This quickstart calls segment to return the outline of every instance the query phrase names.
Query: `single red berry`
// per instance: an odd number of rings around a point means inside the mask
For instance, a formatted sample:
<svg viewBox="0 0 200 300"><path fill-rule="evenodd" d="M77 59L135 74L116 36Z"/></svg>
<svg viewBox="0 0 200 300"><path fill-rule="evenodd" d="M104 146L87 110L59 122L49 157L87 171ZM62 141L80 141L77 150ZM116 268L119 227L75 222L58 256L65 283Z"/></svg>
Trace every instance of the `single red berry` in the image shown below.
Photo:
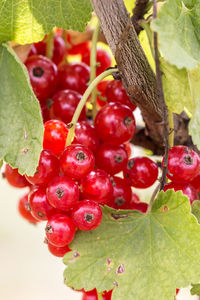
<svg viewBox="0 0 200 300"><path fill-rule="evenodd" d="M99 82L97 86L97 90L99 94L97 94L97 102L99 106L99 107L103 107L106 103L107 105L107 98L105 92L107 86L110 81L111 80L104 80L100 82Z"/></svg>
<svg viewBox="0 0 200 300"><path fill-rule="evenodd" d="M66 127L65 123L61 121L57 120L48 120L44 125L44 130L43 147L45 150L49 150L53 153L58 156L62 153L65 148L66 141L68 133L68 129Z"/></svg>
<svg viewBox="0 0 200 300"><path fill-rule="evenodd" d="M87 84L89 80L90 76L90 69L86 64L82 63L75 63L71 64L67 63L62 65L59 68L59 85L60 89L68 89L76 91L82 95L85 91L87 87Z"/></svg>
<svg viewBox="0 0 200 300"><path fill-rule="evenodd" d="M117 80L113 80L108 83L105 93L108 102L115 102L123 104L129 106L132 111L133 111L137 108L136 107L131 101L131 100L128 95L127 95L125 90L121 81Z"/></svg>
<svg viewBox="0 0 200 300"><path fill-rule="evenodd" d="M71 251L71 249L67 246L69 245L67 245L63 247L59 247L55 246L48 242L48 249L51 254L57 257L62 257L67 253Z"/></svg>
<svg viewBox="0 0 200 300"><path fill-rule="evenodd" d="M198 174L200 170L200 158L198 154L191 149L185 146L180 145L182 146L176 146L172 147L169 151L168 164L168 170L167 177L174 182L181 183L187 183L192 181Z"/></svg>
<svg viewBox="0 0 200 300"><path fill-rule="evenodd" d="M144 202L139 202L137 203L131 202L129 206L126 207L126 209L138 210L139 211L143 213L146 213L148 206L148 204Z"/></svg>
<svg viewBox="0 0 200 300"><path fill-rule="evenodd" d="M102 295L103 296L103 300L111 300L112 294L112 290L108 291L109 292L105 291L104 291Z"/></svg>
<svg viewBox="0 0 200 300"><path fill-rule="evenodd" d="M128 179L130 185L136 188L138 188L142 189L147 188L154 184L157 179L158 175L158 168L155 162L154 162L150 159L146 157L136 157L134 158L129 160L127 164L126 168L124 171L124 178Z"/></svg>
<svg viewBox="0 0 200 300"><path fill-rule="evenodd" d="M39 222L39 220L38 220L32 216L31 212L30 211L30 207L28 201L28 196L29 194L28 193L26 194L19 199L18 206L18 210L21 216L25 219L31 223L35 224Z"/></svg>
<svg viewBox="0 0 200 300"><path fill-rule="evenodd" d="M135 119L130 108L124 105L117 103L108 103L98 112L95 121L95 126L98 136L106 143L117 145L127 142L131 139L135 132Z"/></svg>
<svg viewBox="0 0 200 300"><path fill-rule="evenodd" d="M95 159L93 154L91 150L85 146L76 144L72 144L65 148L65 149L60 158L60 166L62 170L65 175L74 179L79 180L84 177L91 171L93 170L95 163Z"/></svg>
<svg viewBox="0 0 200 300"><path fill-rule="evenodd" d="M48 220L48 221L45 229L47 238L49 242L55 246L59 247L63 247L69 244L70 244L74 237L75 233L75 227L71 219L67 216L63 214L57 214L53 216Z"/></svg>
<svg viewBox="0 0 200 300"><path fill-rule="evenodd" d="M7 180L10 185L17 188L23 188L31 185L29 183L23 175L19 174L18 169L13 169L10 165L6 164L4 173L3 174L3 175Z"/></svg>
<svg viewBox="0 0 200 300"><path fill-rule="evenodd" d="M76 109L82 97L78 92L70 90L62 90L58 92L52 97L53 104L50 110L50 114L52 118L59 119L67 124L71 122ZM85 119L86 115L86 111L85 107L84 107L80 115L79 120L81 120Z"/></svg>
<svg viewBox="0 0 200 300"><path fill-rule="evenodd" d="M166 191L170 189L174 189L174 191L179 191L180 189L183 193L184 194L190 199L190 203L191 203L195 200L198 200L199 198L198 194L194 187L190 184L182 184L171 182L169 183L164 186L164 191Z"/></svg>
<svg viewBox="0 0 200 300"><path fill-rule="evenodd" d="M113 196L112 200L109 205L110 206L113 208L118 209L126 209L131 201L132 197L132 191L127 181L127 180L121 178L116 176L111 177L111 179L113 187Z"/></svg>
<svg viewBox="0 0 200 300"><path fill-rule="evenodd" d="M43 150L40 155L40 158L38 166L34 175L32 176L27 176L26 174L26 178L31 184L36 185L46 185L51 179L59 174L59 169L60 169L59 165L59 161L57 157L52 153L50 151L44 150Z"/></svg>
<svg viewBox="0 0 200 300"><path fill-rule="evenodd" d="M96 154L96 166L104 170L108 173L112 175L116 174L123 170L125 168L128 161L128 158L126 150L122 147L117 145L101 144Z"/></svg>
<svg viewBox="0 0 200 300"><path fill-rule="evenodd" d="M102 212L100 207L98 203L94 201L90 200L82 200L74 207L71 213L72 220L77 228L84 231L89 231L94 229L98 227L100 225L102 218Z"/></svg>
<svg viewBox="0 0 200 300"><path fill-rule="evenodd" d="M199 171L197 175L190 183L196 190L199 194L200 192L200 173Z"/></svg>
<svg viewBox="0 0 200 300"><path fill-rule="evenodd" d="M100 203L108 203L111 201L113 194L113 187L109 177L107 173L103 170L99 169L94 169L96 170L91 171L86 177L82 179L81 183L82 195L85 199L90 199Z"/></svg>
<svg viewBox="0 0 200 300"><path fill-rule="evenodd" d="M27 68L30 78L31 84L38 100L43 101L52 96L55 91L57 87L57 79L58 73L56 65L47 58L43 56L37 55L33 56L32 56L27 59L25 64Z"/></svg>
<svg viewBox="0 0 200 300"><path fill-rule="evenodd" d="M96 152L99 146L99 140L97 136L95 128L91 125L89 124L85 121L81 121L76 124L75 133L75 137L73 143L74 144L81 144L89 148L92 152Z"/></svg>
<svg viewBox="0 0 200 300"><path fill-rule="evenodd" d="M46 190L47 194L47 198L50 204L54 207L60 210L66 211L69 210L75 206L75 205L79 200L79 188L76 182L75 183L72 179L65 177L67 176L57 176L59 177L54 177L49 183Z"/></svg>
<svg viewBox="0 0 200 300"><path fill-rule="evenodd" d="M42 221L47 219L56 213L56 212L55 208L52 207L48 201L46 194L46 188L44 187L38 187L40 188L35 188L29 195L29 204L31 213L33 216L35 218Z"/></svg>

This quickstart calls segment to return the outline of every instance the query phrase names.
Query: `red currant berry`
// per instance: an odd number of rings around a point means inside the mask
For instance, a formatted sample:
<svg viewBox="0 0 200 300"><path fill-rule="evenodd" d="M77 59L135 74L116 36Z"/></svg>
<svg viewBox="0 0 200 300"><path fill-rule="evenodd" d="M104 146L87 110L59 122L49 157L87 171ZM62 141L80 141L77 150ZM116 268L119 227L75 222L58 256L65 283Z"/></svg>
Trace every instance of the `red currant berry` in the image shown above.
<svg viewBox="0 0 200 300"><path fill-rule="evenodd" d="M72 220L77 228L84 231L89 231L94 229L98 227L100 225L102 218L102 212L100 207L99 204L94 201L90 200L82 200L74 207L71 214Z"/></svg>
<svg viewBox="0 0 200 300"><path fill-rule="evenodd" d="M109 102L117 102L126 105L130 107L132 111L136 109L136 106L132 103L123 86L121 81L115 80L113 80L108 83L105 93L107 98L108 103Z"/></svg>
<svg viewBox="0 0 200 300"><path fill-rule="evenodd" d="M51 254L57 257L62 257L67 253L71 251L71 249L67 246L69 245L67 245L63 247L59 247L55 246L48 242L48 249Z"/></svg>
<svg viewBox="0 0 200 300"><path fill-rule="evenodd" d="M55 246L59 247L63 247L69 244L70 244L74 237L75 233L75 227L71 219L67 216L63 214L57 214L53 216L48 220L48 221L45 229L47 238L49 242Z"/></svg>
<svg viewBox="0 0 200 300"><path fill-rule="evenodd" d="M46 188L42 187L38 187L40 188L35 188L29 195L29 204L31 212L34 218L41 221L46 220L57 212L56 211L50 204L47 199L46 192Z"/></svg>
<svg viewBox="0 0 200 300"><path fill-rule="evenodd" d="M190 182L196 177L200 170L200 158L198 154L191 149L185 146L175 146L169 150L168 167L168 172L167 177L174 182L182 183L186 183Z"/></svg>
<svg viewBox="0 0 200 300"><path fill-rule="evenodd" d="M98 300L98 297L96 289L94 289L90 291L85 292L87 291L84 291L83 294L82 300Z"/></svg>
<svg viewBox="0 0 200 300"><path fill-rule="evenodd" d="M71 179L66 177L67 176L60 176L53 178L54 179L49 182L47 189L47 198L50 204L54 207L60 210L66 211L74 207L74 206L79 200L79 188L77 184Z"/></svg>
<svg viewBox="0 0 200 300"><path fill-rule="evenodd" d="M6 164L4 173L3 174L3 175L7 180L10 185L17 188L22 188L26 187L30 185L29 183L23 175L19 174L18 169L13 169L10 165Z"/></svg>
<svg viewBox="0 0 200 300"><path fill-rule="evenodd" d="M129 206L126 207L126 209L138 210L139 211L143 213L146 213L148 206L148 204L144 202L139 202L137 203L131 202Z"/></svg>
<svg viewBox="0 0 200 300"><path fill-rule="evenodd" d="M135 132L135 121L134 117L130 108L124 105L117 103L108 103L99 111L95 119L95 126L97 133L102 140L106 143L117 145L127 142L131 139Z"/></svg>
<svg viewBox="0 0 200 300"><path fill-rule="evenodd" d="M198 172L198 174L190 183L196 190L199 194L200 192L200 172Z"/></svg>
<svg viewBox="0 0 200 300"><path fill-rule="evenodd" d="M44 150L43 150L40 155L39 165L38 166L34 175L32 176L28 176L26 175L27 180L32 184L35 185L46 185L53 177L58 175L59 173L59 161L57 157L52 153L50 151Z"/></svg>
<svg viewBox="0 0 200 300"><path fill-rule="evenodd" d="M188 184L180 184L172 182L169 183L164 186L164 191L166 191L170 189L174 189L174 191L179 191L180 189L183 193L184 194L190 199L190 203L191 203L195 200L198 200L199 198L198 194L194 187L192 185Z"/></svg>
<svg viewBox="0 0 200 300"><path fill-rule="evenodd" d="M68 54L72 55L76 55L81 54L81 56L84 52L88 51L89 47L89 43L88 41L81 43L80 43L76 45L72 45L72 43L71 43L69 38L67 36L67 39L72 46L72 48L68 48L67 50Z"/></svg>
<svg viewBox="0 0 200 300"><path fill-rule="evenodd" d="M97 89L99 93L99 96L97 93L97 102L99 106L99 107L103 107L106 103L107 105L107 100L105 92L107 86L110 81L104 80L105 81L101 81L99 84L98 82Z"/></svg>
<svg viewBox="0 0 200 300"><path fill-rule="evenodd" d="M150 159L146 157L136 157L134 158L129 160L127 164L126 168L124 171L124 178L128 179L129 182L131 186L142 189L147 188L153 185L157 179L158 175L158 168L155 162L154 162Z"/></svg>
<svg viewBox="0 0 200 300"><path fill-rule="evenodd" d="M94 169L96 170L91 171L86 177L82 179L81 184L82 192L82 196L86 199L90 199L100 203L108 203L111 201L113 194L113 187L109 177L107 173L103 170L99 169Z"/></svg>
<svg viewBox="0 0 200 300"><path fill-rule="evenodd" d="M25 219L31 223L35 224L39 222L36 218L33 217L30 211L30 207L28 201L28 192L27 194L20 198L19 201L18 206L18 210L21 216Z"/></svg>
<svg viewBox="0 0 200 300"><path fill-rule="evenodd" d="M94 156L90 149L82 145L74 144L65 148L65 149L61 156L60 161L60 165L62 170L65 175L77 180L79 180L84 177L91 171L93 170L95 163L95 161Z"/></svg>
<svg viewBox="0 0 200 300"><path fill-rule="evenodd" d="M70 90L63 90L58 92L52 97L53 103L53 104L51 108L50 113L53 118L59 119L66 123L66 124L71 122L74 114L79 102L80 102L81 96L78 92ZM85 119L86 115L86 111L85 107L84 107L80 115L79 120L81 120Z"/></svg>
<svg viewBox="0 0 200 300"><path fill-rule="evenodd" d="M82 95L85 91L87 87L87 84L89 80L90 76L90 69L86 64L82 63L75 63L71 64L67 63L59 67L59 85L60 89L68 89L76 91Z"/></svg>
<svg viewBox="0 0 200 300"><path fill-rule="evenodd" d="M105 144L101 144L96 154L96 165L107 172L108 173L112 175L116 174L123 170L125 168L128 161L128 158L126 150L122 147L121 146Z"/></svg>
<svg viewBox="0 0 200 300"><path fill-rule="evenodd" d="M89 124L85 121L82 121L76 124L75 133L75 137L73 143L74 144L81 144L89 148L92 152L96 152L99 146L99 140L97 136L95 128L91 125Z"/></svg>
<svg viewBox="0 0 200 300"><path fill-rule="evenodd" d="M111 179L113 187L113 196L112 200L109 205L110 206L113 208L118 209L126 209L131 201L132 197L132 191L127 181L127 180L121 178L116 176L111 177Z"/></svg>
<svg viewBox="0 0 200 300"><path fill-rule="evenodd" d="M65 148L66 141L68 133L68 129L66 127L65 123L61 121L57 120L49 120L51 121L47 121L44 125L44 130L43 147L45 150L49 150L53 153L58 156L62 153Z"/></svg>
<svg viewBox="0 0 200 300"><path fill-rule="evenodd" d="M52 96L56 89L57 85L57 79L58 73L56 65L47 58L39 55L34 55L36 56L32 56L27 59L25 64L27 68L30 78L31 84L38 100L42 101Z"/></svg>

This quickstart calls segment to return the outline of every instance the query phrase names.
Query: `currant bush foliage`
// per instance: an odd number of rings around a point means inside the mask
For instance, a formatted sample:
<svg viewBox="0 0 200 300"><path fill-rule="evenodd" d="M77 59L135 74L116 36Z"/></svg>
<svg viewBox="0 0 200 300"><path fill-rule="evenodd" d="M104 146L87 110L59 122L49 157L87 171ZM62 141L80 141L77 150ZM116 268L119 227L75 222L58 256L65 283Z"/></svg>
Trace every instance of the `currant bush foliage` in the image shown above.
<svg viewBox="0 0 200 300"><path fill-rule="evenodd" d="M42 119L39 104L33 92L29 82L27 71L13 51L8 45L4 44L0 46L0 128L0 159L5 159L3 160L11 165L11 166L19 168L19 172L33 175L38 164L40 153L42 149L43 131Z"/></svg>
<svg viewBox="0 0 200 300"><path fill-rule="evenodd" d="M199 295L200 297L200 284L192 284L191 294L194 295Z"/></svg>
<svg viewBox="0 0 200 300"><path fill-rule="evenodd" d="M103 220L100 226L92 232L78 232L75 239L70 246L73 251L65 255L64 263L68 266L64 273L66 284L77 289L84 288L89 291L95 287L100 291L114 289L113 294L113 300L130 300L134 299L141 300L145 299L152 300L172 300L175 293L176 288L188 286L192 282L196 283L200 278L200 263L197 258L200 256L200 228L195 217L191 213L191 208L188 198L179 191L175 193L172 189L165 192L161 191L154 203L151 214L144 214L134 211L116 211L107 207L103 208Z"/></svg>
<svg viewBox="0 0 200 300"><path fill-rule="evenodd" d="M45 34L51 31L55 26L67 29L71 29L81 31L85 29L86 22L90 20L92 8L89 0L43 0L45 1L37 0L23 0L25 1L18 0L14 1L6 0L0 0L0 42L5 41L13 41L24 44L35 42L42 40Z"/></svg>

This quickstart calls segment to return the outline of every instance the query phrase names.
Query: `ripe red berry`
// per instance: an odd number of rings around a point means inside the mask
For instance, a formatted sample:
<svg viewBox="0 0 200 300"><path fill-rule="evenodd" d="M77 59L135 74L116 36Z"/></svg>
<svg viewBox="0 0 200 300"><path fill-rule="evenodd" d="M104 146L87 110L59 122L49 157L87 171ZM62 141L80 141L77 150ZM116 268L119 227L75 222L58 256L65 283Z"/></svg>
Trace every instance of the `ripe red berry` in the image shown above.
<svg viewBox="0 0 200 300"><path fill-rule="evenodd" d="M126 105L130 107L132 111L135 110L136 106L132 103L123 86L121 81L117 80L113 80L109 82L106 89L105 94L109 103L111 102L120 103Z"/></svg>
<svg viewBox="0 0 200 300"><path fill-rule="evenodd" d="M190 203L191 203L195 200L198 200L199 198L198 194L194 187L190 184L182 184L171 182L169 183L164 186L164 191L166 191L170 189L174 189L174 191L179 191L180 189L183 193L184 194L190 199Z"/></svg>
<svg viewBox="0 0 200 300"><path fill-rule="evenodd" d="M56 65L47 58L43 56L37 55L33 56L32 56L27 59L25 64L27 68L30 78L31 84L38 100L43 101L52 96L56 89L57 85L57 79L58 73Z"/></svg>
<svg viewBox="0 0 200 300"><path fill-rule="evenodd" d="M167 177L174 182L182 183L186 183L190 182L196 177L199 172L200 168L200 158L198 154L191 149L185 146L175 146L169 150L168 167L168 172Z"/></svg>
<svg viewBox="0 0 200 300"><path fill-rule="evenodd" d="M200 173L199 171L197 175L190 183L196 190L199 194L200 192Z"/></svg>
<svg viewBox="0 0 200 300"><path fill-rule="evenodd" d="M76 124L75 133L75 137L73 143L74 144L81 144L89 148L92 152L96 152L99 146L99 140L97 136L95 128L91 125L89 124L85 121L82 121Z"/></svg>
<svg viewBox="0 0 200 300"><path fill-rule="evenodd" d="M74 237L75 233L75 227L71 219L67 216L63 214L57 214L53 216L48 220L48 221L45 229L47 238L49 242L55 246L59 247L63 247L69 244L70 244Z"/></svg>
<svg viewBox="0 0 200 300"><path fill-rule="evenodd" d="M102 212L100 207L99 204L94 201L90 200L82 200L74 207L71 214L72 220L77 228L84 231L89 231L94 229L98 227L100 225L102 218Z"/></svg>
<svg viewBox="0 0 200 300"><path fill-rule="evenodd" d="M127 181L127 180L121 178L116 176L111 177L111 179L113 187L113 195L112 200L109 205L110 206L116 209L126 209L131 201L132 197L132 191Z"/></svg>
<svg viewBox="0 0 200 300"><path fill-rule="evenodd" d="M76 44L78 45L73 45L70 40L68 35L67 38L67 39L69 43L70 43L72 47L67 49L68 54L73 55L83 54L86 50L87 52L89 48L89 42L87 41L82 43Z"/></svg>
<svg viewBox="0 0 200 300"><path fill-rule="evenodd" d="M60 167L59 166L59 161L57 157L52 153L50 151L44 150L43 150L40 155L40 158L38 166L34 175L32 176L28 176L26 175L27 180L32 184L35 185L46 185L53 177L58 175Z"/></svg>
<svg viewBox="0 0 200 300"><path fill-rule="evenodd" d="M55 246L48 242L48 249L51 254L57 257L62 257L67 253L71 251L71 249L67 246L69 245L67 245L63 247L59 247Z"/></svg>
<svg viewBox="0 0 200 300"><path fill-rule="evenodd" d="M67 124L71 122L76 109L81 98L82 97L78 92L70 90L62 90L58 92L52 97L53 102L52 106L50 110L50 114L52 118L59 119ZM80 115L79 120L81 120L85 119L86 113L85 107L84 107Z"/></svg>
<svg viewBox="0 0 200 300"><path fill-rule="evenodd" d="M79 188L77 184L72 179L68 178L65 176L57 176L59 177L54 177L49 183L46 190L47 194L47 198L50 204L54 207L60 210L66 211L74 207L75 205L79 200Z"/></svg>
<svg viewBox="0 0 200 300"><path fill-rule="evenodd" d="M131 202L129 206L126 207L126 209L138 210L139 211L143 213L146 213L148 206L148 204L144 202L139 202L137 203Z"/></svg>
<svg viewBox="0 0 200 300"><path fill-rule="evenodd" d="M81 184L82 192L82 196L86 199L90 199L100 203L108 203L111 201L113 194L113 187L109 177L107 173L103 170L99 169L94 169L96 170L91 171L86 177L82 179Z"/></svg>
<svg viewBox="0 0 200 300"><path fill-rule="evenodd" d="M40 221L46 220L57 212L56 211L50 204L47 199L46 192L46 188L44 187L34 188L33 190L29 195L29 204L31 212L31 214L38 220L42 220Z"/></svg>
<svg viewBox="0 0 200 300"><path fill-rule="evenodd" d="M116 174L123 170L125 168L128 161L128 158L126 150L122 147L117 145L101 144L96 154L96 166L104 170L108 173L112 175Z"/></svg>
<svg viewBox="0 0 200 300"><path fill-rule="evenodd" d="M117 145L127 142L131 139L135 132L135 121L134 117L130 108L124 105L117 103L108 103L99 111L95 119L95 126L98 136L106 143Z"/></svg>
<svg viewBox="0 0 200 300"><path fill-rule="evenodd" d="M30 211L30 207L28 201L28 196L29 194L28 193L26 194L19 199L18 206L18 210L21 216L25 219L31 223L35 224L39 222L39 220L38 220L32 216L31 212Z"/></svg>
<svg viewBox="0 0 200 300"><path fill-rule="evenodd" d="M68 133L68 129L66 127L65 123L61 121L57 120L48 120L44 125L44 130L43 147L45 150L49 150L53 153L58 156L62 153L65 148L66 141Z"/></svg>
<svg viewBox="0 0 200 300"><path fill-rule="evenodd" d="M158 168L155 162L154 162L150 159L146 157L136 157L134 158L129 160L127 164L126 168L124 171L124 178L128 179L130 185L136 188L138 188L142 189L147 188L154 184L157 179L158 175Z"/></svg>
<svg viewBox="0 0 200 300"><path fill-rule="evenodd" d="M17 188L23 188L30 185L29 183L23 175L19 174L18 169L13 169L10 165L6 164L4 173L3 174L3 175L7 180L10 185Z"/></svg>
<svg viewBox="0 0 200 300"><path fill-rule="evenodd" d="M100 94L99 96L97 93L97 102L99 106L99 107L103 107L106 103L107 105L107 98L105 92L107 86L110 81L106 80L102 80L104 81L99 82L97 86L97 90Z"/></svg>
<svg viewBox="0 0 200 300"><path fill-rule="evenodd" d="M89 80L90 76L90 69L86 64L82 63L75 63L71 64L67 63L62 65L59 68L59 85L60 89L68 89L76 91L82 95L85 91L87 87L87 84Z"/></svg>

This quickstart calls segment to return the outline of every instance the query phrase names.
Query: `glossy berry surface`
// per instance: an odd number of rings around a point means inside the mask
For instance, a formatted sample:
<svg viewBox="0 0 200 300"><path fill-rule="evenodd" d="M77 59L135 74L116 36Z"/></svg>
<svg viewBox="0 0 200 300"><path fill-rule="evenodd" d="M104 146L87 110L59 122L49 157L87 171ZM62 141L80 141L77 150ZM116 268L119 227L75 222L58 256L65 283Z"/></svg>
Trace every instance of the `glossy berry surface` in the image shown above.
<svg viewBox="0 0 200 300"><path fill-rule="evenodd" d="M95 119L95 127L98 135L105 143L109 143L114 145L118 145L127 142L131 139L135 132L135 121L134 117L130 108L124 105L117 103L108 103L99 111Z"/></svg>
<svg viewBox="0 0 200 300"><path fill-rule="evenodd" d="M107 105L107 98L105 93L107 86L110 81L106 80L102 80L104 81L99 82L97 86L97 90L99 94L97 94L97 102L99 106L99 107L103 107L106 103Z"/></svg>
<svg viewBox="0 0 200 300"><path fill-rule="evenodd" d="M18 169L13 169L10 165L6 164L4 173L3 174L3 175L11 186L18 188L23 188L30 185L29 183L23 175L19 174Z"/></svg>
<svg viewBox="0 0 200 300"><path fill-rule="evenodd" d="M100 207L98 203L94 201L90 200L82 200L75 206L71 213L72 220L77 228L84 231L89 231L94 229L98 227L100 225L102 218L102 212Z"/></svg>
<svg viewBox="0 0 200 300"><path fill-rule="evenodd" d="M83 54L84 52L88 51L89 47L89 43L88 41L74 45L73 45L68 37L67 36L67 40L68 40L72 47L70 48L68 48L68 54L73 55Z"/></svg>
<svg viewBox="0 0 200 300"><path fill-rule="evenodd" d="M86 64L82 63L75 63L71 64L67 63L59 67L59 75L58 73L59 79L59 88L62 89L68 89L76 91L82 95L85 91L86 90L90 75L90 69Z"/></svg>
<svg viewBox="0 0 200 300"><path fill-rule="evenodd" d="M49 242L55 246L59 247L63 247L67 245L73 240L75 233L75 227L72 221L67 215L61 214L57 214L53 216L48 220L48 221L45 229L47 238Z"/></svg>
<svg viewBox="0 0 200 300"><path fill-rule="evenodd" d="M120 103L126 105L130 107L132 111L135 110L136 106L132 103L123 86L122 82L118 80L113 80L109 82L106 88L105 93L108 102L115 102Z"/></svg>
<svg viewBox="0 0 200 300"><path fill-rule="evenodd" d="M99 169L96 169L92 171L84 178L81 181L82 194L85 199L89 199L94 200L97 202L104 203L108 203L111 201L113 193L113 187L109 177L107 173L103 170Z"/></svg>
<svg viewBox="0 0 200 300"><path fill-rule="evenodd" d="M76 124L75 133L75 137L73 141L73 144L81 144L89 148L92 152L96 152L99 146L99 139L97 136L97 134L95 129L93 126L89 124L85 121L81 121Z"/></svg>
<svg viewBox="0 0 200 300"><path fill-rule="evenodd" d="M60 170L59 161L57 157L54 154L47 150L43 150L40 155L40 158L38 166L34 175L32 176L28 176L26 175L27 180L32 184L35 185L46 185L53 177L58 175Z"/></svg>
<svg viewBox="0 0 200 300"><path fill-rule="evenodd" d="M131 201L132 197L132 191L127 181L127 180L121 178L116 176L111 177L111 179L113 187L113 195L112 200L109 205L110 206L113 208L118 209L126 209Z"/></svg>
<svg viewBox="0 0 200 300"><path fill-rule="evenodd" d="M79 200L79 190L78 186L75 181L65 176L57 176L59 177L54 177L49 183L46 190L47 194L47 198L50 204L54 207L60 210L66 210L66 211L74 207L74 206Z"/></svg>
<svg viewBox="0 0 200 300"><path fill-rule="evenodd" d="M62 257L67 253L71 251L71 249L67 246L69 245L67 245L63 247L59 247L55 246L48 242L48 249L51 254L57 257Z"/></svg>
<svg viewBox="0 0 200 300"><path fill-rule="evenodd" d="M61 156L60 155L63 151L65 148L66 141L68 133L68 128L67 130L66 125L64 122L57 120L48 120L44 125L44 130L43 147L45 150L49 150L57 156Z"/></svg>
<svg viewBox="0 0 200 300"><path fill-rule="evenodd" d="M91 171L93 170L95 163L95 159L93 154L91 150L83 145L74 144L67 147L66 147L60 158L60 165L62 170L65 175L74 179L79 180L84 177Z"/></svg>
<svg viewBox="0 0 200 300"><path fill-rule="evenodd" d="M33 190L29 195L29 205L31 210L31 214L32 214L34 218L41 221L46 220L57 212L56 211L50 204L47 199L46 192L46 188L44 187L34 188Z"/></svg>
<svg viewBox="0 0 200 300"><path fill-rule="evenodd" d="M55 91L57 87L57 79L58 73L56 65L46 57L38 55L34 55L36 56L32 56L27 59L25 64L27 68L32 86L35 94L38 99L38 100L42 101L52 96L52 95Z"/></svg>
<svg viewBox="0 0 200 300"><path fill-rule="evenodd" d="M177 191L181 190L183 193L184 194L190 199L190 203L191 203L195 200L198 200L199 198L198 194L194 187L190 184L182 184L171 182L167 184L164 187L164 191L166 191L170 189L174 189L172 190Z"/></svg>
<svg viewBox="0 0 200 300"><path fill-rule="evenodd" d="M129 184L134 187L142 189L147 188L154 184L157 179L158 175L158 168L155 162L154 162L150 159L146 157L136 157L134 158L129 160L127 164L126 168L124 171L124 178L128 179Z"/></svg>
<svg viewBox="0 0 200 300"><path fill-rule="evenodd" d="M30 208L28 202L28 193L26 194L19 199L18 206L18 210L21 216L25 219L31 223L35 224L39 222L36 218L33 217L30 211Z"/></svg>
<svg viewBox="0 0 200 300"><path fill-rule="evenodd" d="M198 154L191 149L185 146L175 146L169 150L168 169L167 177L174 182L185 183L187 183L191 181L196 177L199 172L200 168L200 159Z"/></svg>
<svg viewBox="0 0 200 300"><path fill-rule="evenodd" d="M123 170L125 168L128 161L128 156L126 151L123 147L115 145L103 144L101 144L97 152L95 157L96 159L96 166L104 170L108 173L112 175L116 174Z"/></svg>
<svg viewBox="0 0 200 300"><path fill-rule="evenodd" d="M62 90L58 92L52 97L53 104L50 110L50 114L52 118L59 119L67 124L71 122L76 109L78 104L80 101L82 96L77 92L76 91L68 90ZM80 114L79 121L85 119L86 115L86 114L85 106Z"/></svg>
<svg viewBox="0 0 200 300"><path fill-rule="evenodd" d="M199 171L197 175L190 183L196 190L199 194L200 192L200 173Z"/></svg>

